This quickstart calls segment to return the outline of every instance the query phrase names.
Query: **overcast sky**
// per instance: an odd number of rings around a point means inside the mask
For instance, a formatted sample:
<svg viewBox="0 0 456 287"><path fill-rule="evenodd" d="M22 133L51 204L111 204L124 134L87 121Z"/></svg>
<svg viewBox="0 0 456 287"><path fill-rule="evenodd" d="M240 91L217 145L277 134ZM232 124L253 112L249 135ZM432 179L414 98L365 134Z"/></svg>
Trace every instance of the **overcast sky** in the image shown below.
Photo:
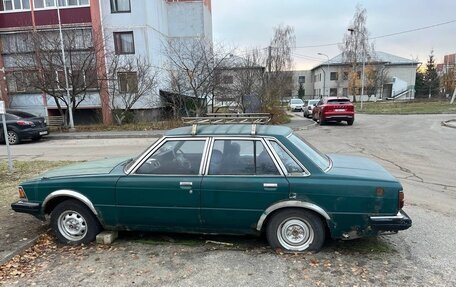
<svg viewBox="0 0 456 287"><path fill-rule="evenodd" d="M456 19L456 0L380 0L362 1L340 0L327 1L317 0L212 0L213 28L214 40L228 46L244 49L259 47L266 47L271 39L274 27L280 24L286 24L294 27L297 47L341 42L354 13L356 5L360 3L367 11L367 27L370 37L379 36L432 25ZM407 58L417 58L422 62L426 62L430 51L434 50L437 62L443 62L443 56L447 54L456 53L456 21L449 24L433 28L385 38L373 40L377 51L381 51ZM299 48L295 50L295 69L308 69L326 60L325 56L319 56L318 53L325 53L331 58L340 53L338 46L334 46L314 48Z"/></svg>

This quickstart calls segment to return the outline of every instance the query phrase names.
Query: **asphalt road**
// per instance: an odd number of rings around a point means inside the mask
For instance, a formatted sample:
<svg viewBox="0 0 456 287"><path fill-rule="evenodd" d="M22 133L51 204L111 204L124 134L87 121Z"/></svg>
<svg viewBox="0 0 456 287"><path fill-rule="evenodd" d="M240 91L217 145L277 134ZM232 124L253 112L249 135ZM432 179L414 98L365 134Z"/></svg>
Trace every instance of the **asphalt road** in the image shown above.
<svg viewBox="0 0 456 287"><path fill-rule="evenodd" d="M103 252L93 247L81 251L82 258L64 254L52 253L52 260L31 277L9 281L6 285L24 285L53 286L69 281L69 286L88 285L104 286L108 285L205 286L335 286L456 286L456 160L456 129L441 126L441 121L451 119L453 115L439 115L379 116L358 114L353 127L342 124L314 125L312 121L297 117L292 123L294 129L311 143L325 153L340 153L366 156L380 163L401 181L404 187L406 202L405 210L413 219L413 227L396 235L382 236L376 244L388 248L388 252L361 251L356 248L357 241L348 241L341 245L328 243L319 254L289 255L273 254L261 240L249 246L250 239L234 239L235 245L242 245L247 242L248 247L230 249L207 247L203 240L200 245L190 247L177 244L153 245L122 239L117 241L110 252ZM13 153L17 159L81 160L138 154L156 139L141 139L56 140L13 146ZM0 156L4 158L4 148Z"/></svg>

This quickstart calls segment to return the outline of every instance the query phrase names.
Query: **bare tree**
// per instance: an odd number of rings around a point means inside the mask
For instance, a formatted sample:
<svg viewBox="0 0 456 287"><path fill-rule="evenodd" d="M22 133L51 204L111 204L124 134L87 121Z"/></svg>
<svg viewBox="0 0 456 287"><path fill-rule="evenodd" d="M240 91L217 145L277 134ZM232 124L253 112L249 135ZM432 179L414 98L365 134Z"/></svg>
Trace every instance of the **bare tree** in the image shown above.
<svg viewBox="0 0 456 287"><path fill-rule="evenodd" d="M363 60L368 63L368 59L373 58L375 53L374 46L369 44L369 34L366 27L367 11L358 5L347 32L344 35L342 43L339 47L342 53L343 61L351 67L348 78L349 82L348 88L349 90L349 94L353 95L353 101L357 101L355 96L359 87L359 78L358 73L360 70L360 64Z"/></svg>
<svg viewBox="0 0 456 287"><path fill-rule="evenodd" d="M61 51L61 43L58 32L53 30L47 30L43 31L37 30L32 31L25 34L29 42L27 45L29 50L28 52L16 53L14 57L15 72L13 72L16 82L23 81L27 83L28 89L42 92L50 96L54 99L60 114L68 121L68 116L69 108L75 110L85 99L88 93L99 90L99 84L96 69L96 55L97 49L102 49L102 47L95 44L92 37L92 29L71 29L63 31L66 66L68 75L69 99L66 93L66 85L64 67L64 61ZM17 49L23 48L17 45Z"/></svg>
<svg viewBox="0 0 456 287"><path fill-rule="evenodd" d="M245 51L242 57L234 56L227 58L226 64L220 66L216 80L222 82L217 84L216 95L225 95L235 102L236 106L243 112L247 110L256 109L254 106L257 98L263 93L263 80L265 68L264 65L264 57L262 54L260 49L252 49L254 50ZM232 80L227 83L224 80L226 74Z"/></svg>
<svg viewBox="0 0 456 287"><path fill-rule="evenodd" d="M221 45L214 46L212 42L202 38L193 38L182 40L172 39L165 44L165 55L168 61L170 72L168 76L169 90L179 96L185 97L185 111L187 115L193 114L197 116L204 115L207 111L208 103L213 100L213 94L217 87L216 74L217 69L221 64L231 53L226 51Z"/></svg>
<svg viewBox="0 0 456 287"><path fill-rule="evenodd" d="M264 109L272 108L279 100L282 100L285 95L290 95L293 88L292 83L292 76L293 60L292 53L295 46L295 36L293 27L289 26L280 25L274 29L274 34L272 39L268 48L268 55L266 59L267 75L265 81L265 93L263 93L262 102Z"/></svg>
<svg viewBox="0 0 456 287"><path fill-rule="evenodd" d="M114 118L118 125L122 125L132 114L132 109L135 104L146 96L156 93L158 74L158 70L154 68L148 60L149 59L139 56L133 56L115 55L110 58L108 69L108 85L109 89L111 109L112 109Z"/></svg>
<svg viewBox="0 0 456 287"><path fill-rule="evenodd" d="M371 96L375 96L379 94L382 96L383 91L383 87L388 77L388 70L386 66L382 65L376 65L370 64L366 66L365 75L366 81L365 86L366 84L366 93L370 99Z"/></svg>

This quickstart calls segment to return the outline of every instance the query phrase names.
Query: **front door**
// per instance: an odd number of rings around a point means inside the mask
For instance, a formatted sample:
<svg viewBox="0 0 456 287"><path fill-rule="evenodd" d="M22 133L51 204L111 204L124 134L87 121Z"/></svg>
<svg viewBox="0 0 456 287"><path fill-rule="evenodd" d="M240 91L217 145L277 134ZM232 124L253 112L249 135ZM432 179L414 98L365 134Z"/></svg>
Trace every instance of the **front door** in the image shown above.
<svg viewBox="0 0 456 287"><path fill-rule="evenodd" d="M231 233L249 233L254 230L259 219L264 210L274 203L289 198L289 185L287 180L281 173L277 164L272 160L271 155L260 139L215 139L211 153L208 167L201 186L201 214L203 228L220 232Z"/></svg>
<svg viewBox="0 0 456 287"><path fill-rule="evenodd" d="M164 142L135 170L131 174L120 178L117 184L117 204L119 225L132 229L155 229L175 231L200 228L200 215L199 211L200 203L201 182L202 178L200 171L201 164L206 143L206 139L169 139Z"/></svg>

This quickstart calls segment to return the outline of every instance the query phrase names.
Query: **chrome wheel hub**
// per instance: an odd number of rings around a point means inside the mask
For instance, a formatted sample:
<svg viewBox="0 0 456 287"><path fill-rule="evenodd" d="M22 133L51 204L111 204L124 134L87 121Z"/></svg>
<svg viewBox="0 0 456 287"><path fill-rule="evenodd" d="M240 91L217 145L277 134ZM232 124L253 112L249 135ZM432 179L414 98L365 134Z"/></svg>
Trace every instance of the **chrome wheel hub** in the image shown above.
<svg viewBox="0 0 456 287"><path fill-rule="evenodd" d="M71 241L76 241L80 240L86 236L87 232L87 226L85 218L77 212L73 211L65 211L59 216L58 221L58 227L61 234L67 239Z"/></svg>
<svg viewBox="0 0 456 287"><path fill-rule="evenodd" d="M308 248L313 241L314 237L314 232L310 224L306 221L302 219L298 218L290 218L283 221L279 226L277 233L277 237L280 243L285 249L293 251L302 251Z"/></svg>

